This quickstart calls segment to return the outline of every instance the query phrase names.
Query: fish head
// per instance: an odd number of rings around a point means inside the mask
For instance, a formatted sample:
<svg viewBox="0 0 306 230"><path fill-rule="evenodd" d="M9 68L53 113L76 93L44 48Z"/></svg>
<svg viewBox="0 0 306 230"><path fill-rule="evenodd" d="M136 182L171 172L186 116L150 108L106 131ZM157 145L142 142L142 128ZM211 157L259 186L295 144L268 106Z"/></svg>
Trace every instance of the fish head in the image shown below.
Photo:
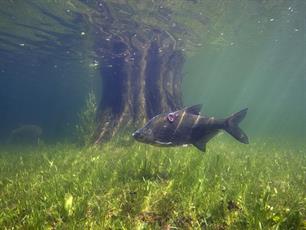
<svg viewBox="0 0 306 230"><path fill-rule="evenodd" d="M145 124L145 126L139 129L132 134L134 138L138 141L145 143L156 145L172 145L173 137L173 133L174 133L180 118L181 112L182 111L177 111L173 112L161 114L160 114L154 117Z"/></svg>
<svg viewBox="0 0 306 230"><path fill-rule="evenodd" d="M145 126L135 131L132 135L137 141L145 143L152 143L154 139L154 138L151 126L149 125L149 121Z"/></svg>

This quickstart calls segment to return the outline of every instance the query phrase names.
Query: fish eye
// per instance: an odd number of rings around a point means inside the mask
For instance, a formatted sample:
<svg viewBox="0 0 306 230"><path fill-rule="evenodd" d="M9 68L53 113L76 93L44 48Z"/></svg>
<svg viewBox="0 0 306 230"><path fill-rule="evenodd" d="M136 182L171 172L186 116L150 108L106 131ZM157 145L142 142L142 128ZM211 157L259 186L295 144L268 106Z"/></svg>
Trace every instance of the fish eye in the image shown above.
<svg viewBox="0 0 306 230"><path fill-rule="evenodd" d="M151 135L152 133L152 129L147 129L146 132L147 135Z"/></svg>
<svg viewBox="0 0 306 230"><path fill-rule="evenodd" d="M173 113L169 113L167 116L167 120L172 123L172 121L173 123L178 116L178 113L171 112Z"/></svg>

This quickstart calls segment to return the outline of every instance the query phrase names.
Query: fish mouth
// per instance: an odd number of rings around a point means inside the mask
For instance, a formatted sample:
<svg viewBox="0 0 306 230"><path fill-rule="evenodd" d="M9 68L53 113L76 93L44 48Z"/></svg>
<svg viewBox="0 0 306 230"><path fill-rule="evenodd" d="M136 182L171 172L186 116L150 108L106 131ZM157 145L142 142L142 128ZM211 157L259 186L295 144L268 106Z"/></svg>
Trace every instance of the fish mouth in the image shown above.
<svg viewBox="0 0 306 230"><path fill-rule="evenodd" d="M137 129L137 131L135 131L132 135L136 140L141 141L143 140L143 135L141 133L141 131L140 133Z"/></svg>
<svg viewBox="0 0 306 230"><path fill-rule="evenodd" d="M145 132L147 130L139 129L137 130L133 133L132 134L133 138L134 138L138 141L143 143L150 144L154 141L152 140L153 138Z"/></svg>

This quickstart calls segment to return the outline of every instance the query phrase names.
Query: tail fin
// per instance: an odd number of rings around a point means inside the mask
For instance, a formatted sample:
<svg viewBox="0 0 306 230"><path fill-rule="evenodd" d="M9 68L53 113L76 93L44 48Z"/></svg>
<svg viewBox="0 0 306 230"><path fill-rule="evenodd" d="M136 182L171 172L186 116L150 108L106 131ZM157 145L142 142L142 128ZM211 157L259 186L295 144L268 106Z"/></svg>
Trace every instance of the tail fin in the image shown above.
<svg viewBox="0 0 306 230"><path fill-rule="evenodd" d="M226 122L225 129L229 134L230 134L236 139L241 142L245 144L248 144L249 142L247 135L238 127L239 123L243 120L246 115L248 109L246 108L232 115L226 119L225 124Z"/></svg>

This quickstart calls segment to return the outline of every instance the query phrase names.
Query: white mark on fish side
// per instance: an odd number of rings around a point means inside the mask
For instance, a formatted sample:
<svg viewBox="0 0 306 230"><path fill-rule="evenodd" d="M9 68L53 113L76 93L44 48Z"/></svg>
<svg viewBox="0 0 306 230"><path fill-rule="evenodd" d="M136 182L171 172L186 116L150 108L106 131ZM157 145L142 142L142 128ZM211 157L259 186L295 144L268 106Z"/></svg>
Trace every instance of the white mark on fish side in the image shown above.
<svg viewBox="0 0 306 230"><path fill-rule="evenodd" d="M192 128L196 126L197 125L199 121L201 116L199 114L194 122L193 126L192 127Z"/></svg>
<svg viewBox="0 0 306 230"><path fill-rule="evenodd" d="M155 141L155 143L162 145L171 145L173 143L171 142L165 142Z"/></svg>
<svg viewBox="0 0 306 230"><path fill-rule="evenodd" d="M179 128L181 125L184 118L186 114L186 111L183 111L183 112L180 119L178 124L174 132L175 134L176 132Z"/></svg>

